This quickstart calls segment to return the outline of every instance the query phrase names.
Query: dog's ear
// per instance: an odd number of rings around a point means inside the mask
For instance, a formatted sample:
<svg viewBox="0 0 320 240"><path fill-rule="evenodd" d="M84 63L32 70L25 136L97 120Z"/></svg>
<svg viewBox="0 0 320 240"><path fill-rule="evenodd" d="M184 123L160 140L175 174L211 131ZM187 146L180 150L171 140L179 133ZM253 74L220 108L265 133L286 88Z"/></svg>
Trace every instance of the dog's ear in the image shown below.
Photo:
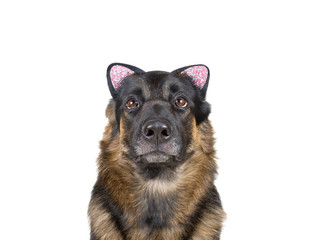
<svg viewBox="0 0 320 240"><path fill-rule="evenodd" d="M134 74L140 74L144 73L144 71L136 67L130 65L119 63L113 63L111 64L110 64L107 70L107 77L109 89L112 96L115 99L117 95L117 90L121 85L122 81L127 77Z"/></svg>
<svg viewBox="0 0 320 240"><path fill-rule="evenodd" d="M180 74L189 76L193 80L193 84L199 88L202 96L204 99L205 97L209 81L210 73L209 69L207 66L200 64L198 65L193 65L180 68L172 72L174 74Z"/></svg>

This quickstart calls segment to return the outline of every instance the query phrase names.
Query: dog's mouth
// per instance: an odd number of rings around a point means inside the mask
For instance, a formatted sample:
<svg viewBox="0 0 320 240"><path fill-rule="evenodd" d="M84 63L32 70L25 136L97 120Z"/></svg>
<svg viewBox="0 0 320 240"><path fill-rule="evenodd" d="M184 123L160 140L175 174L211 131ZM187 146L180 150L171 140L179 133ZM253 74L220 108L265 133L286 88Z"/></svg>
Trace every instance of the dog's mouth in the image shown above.
<svg viewBox="0 0 320 240"><path fill-rule="evenodd" d="M140 155L134 158L134 162L139 163L165 163L180 162L181 160L182 159L175 155L171 155L161 151L155 151Z"/></svg>

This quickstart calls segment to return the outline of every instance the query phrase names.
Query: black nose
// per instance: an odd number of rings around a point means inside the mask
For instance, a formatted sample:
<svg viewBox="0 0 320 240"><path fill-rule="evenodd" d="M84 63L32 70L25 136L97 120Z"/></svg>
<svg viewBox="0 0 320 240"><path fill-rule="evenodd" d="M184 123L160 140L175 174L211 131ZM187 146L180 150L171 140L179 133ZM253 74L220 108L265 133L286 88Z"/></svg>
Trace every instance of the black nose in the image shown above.
<svg viewBox="0 0 320 240"><path fill-rule="evenodd" d="M146 123L143 128L143 134L146 139L154 141L163 142L167 140L171 137L171 129L170 125L167 121L163 120L153 120L146 122Z"/></svg>

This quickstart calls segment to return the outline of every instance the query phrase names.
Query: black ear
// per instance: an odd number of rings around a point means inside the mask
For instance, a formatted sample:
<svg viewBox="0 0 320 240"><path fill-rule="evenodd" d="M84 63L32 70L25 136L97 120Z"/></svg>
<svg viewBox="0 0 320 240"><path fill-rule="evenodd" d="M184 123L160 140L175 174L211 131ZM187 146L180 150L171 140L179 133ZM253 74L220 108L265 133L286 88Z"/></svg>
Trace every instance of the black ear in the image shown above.
<svg viewBox="0 0 320 240"><path fill-rule="evenodd" d="M178 69L172 72L174 74L181 74L189 76L193 81L193 84L199 88L202 97L205 98L208 85L209 82L210 72L208 67L204 65L200 64L196 65L192 65L181 68Z"/></svg>
<svg viewBox="0 0 320 240"><path fill-rule="evenodd" d="M121 85L122 81L127 77L134 74L140 74L144 73L144 71L136 67L130 65L119 63L113 63L108 66L107 73L107 77L109 89L111 94L113 98L116 98L117 94L117 90Z"/></svg>

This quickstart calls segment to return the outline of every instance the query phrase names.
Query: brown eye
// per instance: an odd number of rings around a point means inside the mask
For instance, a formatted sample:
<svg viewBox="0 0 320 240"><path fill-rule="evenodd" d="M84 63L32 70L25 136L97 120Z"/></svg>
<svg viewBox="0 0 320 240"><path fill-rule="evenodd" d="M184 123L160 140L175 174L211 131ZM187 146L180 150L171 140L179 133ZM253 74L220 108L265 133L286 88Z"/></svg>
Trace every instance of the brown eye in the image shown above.
<svg viewBox="0 0 320 240"><path fill-rule="evenodd" d="M133 98L129 100L126 105L126 108L130 110L131 109L137 108L139 105L138 101L135 99Z"/></svg>
<svg viewBox="0 0 320 240"><path fill-rule="evenodd" d="M182 97L178 97L175 102L175 105L179 107L184 107L182 108L186 107L188 103L187 103L186 99Z"/></svg>

